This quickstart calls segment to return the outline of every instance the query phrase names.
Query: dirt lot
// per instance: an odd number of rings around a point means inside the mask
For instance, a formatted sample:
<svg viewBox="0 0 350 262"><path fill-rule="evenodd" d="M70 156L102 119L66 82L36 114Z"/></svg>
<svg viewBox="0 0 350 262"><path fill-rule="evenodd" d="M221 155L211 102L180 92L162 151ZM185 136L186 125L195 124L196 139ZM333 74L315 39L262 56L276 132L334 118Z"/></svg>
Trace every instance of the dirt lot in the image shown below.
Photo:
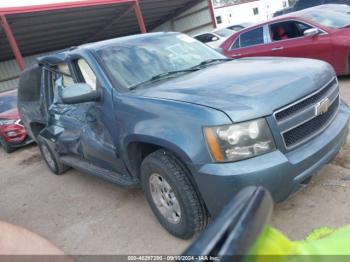
<svg viewBox="0 0 350 262"><path fill-rule="evenodd" d="M32 146L7 155L0 149L0 219L23 226L46 237L69 254L180 254L191 242L178 240L164 231L153 216L140 190L125 190L96 178L74 171L70 171L65 175L57 177L50 173L42 160L36 147ZM304 188L284 203L276 205L273 217L272 224L294 239L300 239L313 229L322 226L338 227L350 223L350 211L349 207L350 197L350 139L345 147L338 157L314 178L308 187ZM342 96L350 103L350 77L341 79Z"/></svg>

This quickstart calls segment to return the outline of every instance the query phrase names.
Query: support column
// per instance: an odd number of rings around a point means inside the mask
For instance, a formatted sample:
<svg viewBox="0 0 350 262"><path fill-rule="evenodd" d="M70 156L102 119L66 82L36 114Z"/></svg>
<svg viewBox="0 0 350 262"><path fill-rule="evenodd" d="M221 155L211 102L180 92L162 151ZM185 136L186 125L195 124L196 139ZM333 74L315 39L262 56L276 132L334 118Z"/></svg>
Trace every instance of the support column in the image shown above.
<svg viewBox="0 0 350 262"><path fill-rule="evenodd" d="M25 68L25 62L18 47L17 43L10 26L4 14L0 14L0 24L2 27L7 37L7 38L12 50L15 57L18 65L21 71L23 71Z"/></svg>
<svg viewBox="0 0 350 262"><path fill-rule="evenodd" d="M146 27L145 25L143 16L140 5L138 0L136 0L133 5L134 5L135 12L140 29L141 33L147 33Z"/></svg>
<svg viewBox="0 0 350 262"><path fill-rule="evenodd" d="M214 6L212 0L208 0L209 8L210 13L212 21L212 24L214 28L217 28L217 23L214 10Z"/></svg>

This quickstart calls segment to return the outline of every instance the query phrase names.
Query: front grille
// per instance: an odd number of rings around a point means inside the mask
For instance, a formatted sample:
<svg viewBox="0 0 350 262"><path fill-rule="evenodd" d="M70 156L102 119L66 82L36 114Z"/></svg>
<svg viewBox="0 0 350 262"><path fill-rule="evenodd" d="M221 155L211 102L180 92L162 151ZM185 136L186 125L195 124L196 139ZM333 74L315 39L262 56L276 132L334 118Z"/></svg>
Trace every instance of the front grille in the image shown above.
<svg viewBox="0 0 350 262"><path fill-rule="evenodd" d="M275 117L277 121L282 121L287 118L302 111L309 106L314 104L316 103L336 85L337 85L337 80L336 78L332 81L325 87L322 90L298 103L291 106L286 109L275 114Z"/></svg>
<svg viewBox="0 0 350 262"><path fill-rule="evenodd" d="M290 150L304 143L320 133L320 132L324 130L334 117L339 107L339 86L336 78L335 78L318 91L313 93L286 107L274 113L274 116L281 134L281 137L287 150ZM328 110L321 106L326 106L327 100L329 104ZM325 113L317 112L317 111L326 109Z"/></svg>
<svg viewBox="0 0 350 262"><path fill-rule="evenodd" d="M283 134L284 141L287 148L297 145L308 139L312 137L325 128L336 113L339 106L339 97L333 103L329 109L326 113L316 117L312 119L312 120L301 125L296 128L289 131Z"/></svg>

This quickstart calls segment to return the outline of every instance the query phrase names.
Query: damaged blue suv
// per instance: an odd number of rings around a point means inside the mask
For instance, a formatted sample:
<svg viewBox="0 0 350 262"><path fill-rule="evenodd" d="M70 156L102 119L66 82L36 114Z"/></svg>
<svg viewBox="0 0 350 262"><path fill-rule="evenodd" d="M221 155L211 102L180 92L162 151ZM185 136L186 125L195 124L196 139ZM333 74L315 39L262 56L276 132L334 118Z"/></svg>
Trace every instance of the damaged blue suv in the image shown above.
<svg viewBox="0 0 350 262"><path fill-rule="evenodd" d="M206 226L209 218L216 215L225 204L241 189L250 185L264 186L271 192L275 201L282 201L298 189L299 185L332 159L342 147L348 133L349 107L339 98L339 85L333 69L329 64L317 60L273 58L249 58L232 61L201 43L185 35L177 33L156 33L126 37L85 45L39 59L37 64L23 72L20 79L19 92L19 109L24 124L29 134L37 141L43 157L51 171L58 175L72 167L126 187L136 187L141 186L153 212L163 226L171 233L180 238L189 238Z"/></svg>

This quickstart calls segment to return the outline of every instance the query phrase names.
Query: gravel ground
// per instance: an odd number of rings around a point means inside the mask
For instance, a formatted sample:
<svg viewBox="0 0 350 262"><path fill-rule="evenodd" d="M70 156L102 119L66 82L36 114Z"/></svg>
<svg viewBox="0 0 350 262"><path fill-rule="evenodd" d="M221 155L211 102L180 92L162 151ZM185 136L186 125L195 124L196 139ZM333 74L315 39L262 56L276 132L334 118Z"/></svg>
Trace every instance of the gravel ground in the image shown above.
<svg viewBox="0 0 350 262"><path fill-rule="evenodd" d="M0 219L9 222L23 226L47 238L68 254L180 254L191 242L176 239L163 230L152 214L140 190L126 190L94 177L72 170L62 176L56 177L49 172L40 156L38 149L33 145L9 155L0 150ZM350 222L350 211L349 207L350 197L350 139L335 160L314 177L310 184L284 202L276 205L272 220L272 224L293 239L300 239L313 229L322 226L340 227ZM341 78L342 97L350 103L350 78Z"/></svg>

